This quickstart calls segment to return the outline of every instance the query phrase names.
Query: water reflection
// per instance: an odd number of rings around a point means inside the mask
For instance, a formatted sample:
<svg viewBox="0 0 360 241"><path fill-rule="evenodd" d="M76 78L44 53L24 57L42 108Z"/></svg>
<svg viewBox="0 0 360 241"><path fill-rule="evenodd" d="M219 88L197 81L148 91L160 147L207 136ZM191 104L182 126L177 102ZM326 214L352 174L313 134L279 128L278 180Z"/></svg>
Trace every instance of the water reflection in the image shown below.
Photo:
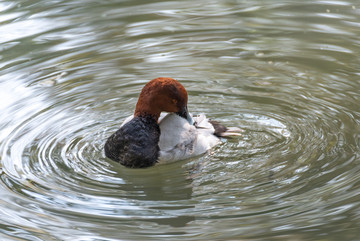
<svg viewBox="0 0 360 241"><path fill-rule="evenodd" d="M356 240L359 235L359 153L360 148L359 109L359 7L356 2L332 1L305 1L298 3L249 1L210 1L206 2L160 1L151 3L143 1L70 1L32 1L0 2L0 5L0 127L0 239L49 240L156 240L164 238L171 240L221 240L319 240ZM167 76L179 79L189 92L189 109L195 113L203 112L229 126L239 126L245 130L243 137L225 140L208 154L187 161L141 170L126 169L105 158L102 150L105 140L134 109L139 91L146 82L158 76Z"/></svg>

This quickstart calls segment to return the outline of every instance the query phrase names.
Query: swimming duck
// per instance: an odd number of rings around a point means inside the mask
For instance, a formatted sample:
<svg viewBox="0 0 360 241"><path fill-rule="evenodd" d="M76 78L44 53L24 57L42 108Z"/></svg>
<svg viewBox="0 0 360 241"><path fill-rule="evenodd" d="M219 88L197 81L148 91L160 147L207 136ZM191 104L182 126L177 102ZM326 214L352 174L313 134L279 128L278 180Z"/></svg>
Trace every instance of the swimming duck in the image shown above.
<svg viewBox="0 0 360 241"><path fill-rule="evenodd" d="M208 120L204 114L193 116L189 113L187 107L188 97L187 92L181 83L176 80L171 78L160 77L152 80L145 85L141 92L133 115L128 117L122 124L119 129L107 139L104 147L106 156L111 159L127 167L136 168L141 168L153 166L157 163L163 163L185 159L202 154L220 142L220 137L225 137L233 135L240 135L241 129L237 128L227 128L215 121Z"/></svg>

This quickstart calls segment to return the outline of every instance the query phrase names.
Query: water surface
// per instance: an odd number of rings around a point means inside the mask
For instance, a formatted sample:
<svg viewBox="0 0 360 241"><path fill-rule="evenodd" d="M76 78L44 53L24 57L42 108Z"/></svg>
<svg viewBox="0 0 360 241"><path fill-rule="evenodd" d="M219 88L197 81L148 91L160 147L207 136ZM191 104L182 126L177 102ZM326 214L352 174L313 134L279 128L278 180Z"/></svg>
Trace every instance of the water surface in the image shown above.
<svg viewBox="0 0 360 241"><path fill-rule="evenodd" d="M76 1L13 0L0 2L0 240L7 240L245 240L358 240L360 235L360 60L360 6L357 1L237 1L233 0L211 1ZM134 109L139 92L145 83L160 76L177 78L189 92L189 109L194 113L203 113L229 126L237 126L244 129L243 137L225 140L209 153L189 160L140 170L125 168L105 158L102 149L106 139Z"/></svg>

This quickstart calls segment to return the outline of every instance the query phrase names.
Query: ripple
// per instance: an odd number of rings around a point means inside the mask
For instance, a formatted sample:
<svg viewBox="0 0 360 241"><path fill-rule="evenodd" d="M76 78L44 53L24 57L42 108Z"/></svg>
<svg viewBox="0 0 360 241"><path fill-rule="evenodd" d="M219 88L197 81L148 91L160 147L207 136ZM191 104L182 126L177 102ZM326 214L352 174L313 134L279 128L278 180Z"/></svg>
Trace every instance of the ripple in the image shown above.
<svg viewBox="0 0 360 241"><path fill-rule="evenodd" d="M359 159L360 153L358 57L358 11L351 1L317 1L310 3L277 3L208 1L206 8L201 2L190 2L186 5L168 1L155 3L127 1L120 3L112 1L87 3L58 1L41 4L35 1L30 3L0 2L0 31L4 36L0 50L0 111L0 206L1 239L48 240L158 240L165 237L170 240L210 240L305 239L354 240L358 238L359 210ZM125 168L105 158L102 149L105 140L133 110L140 90L147 81L158 76L169 76L179 79L189 91L189 109L194 113L204 113L228 126L238 126L245 130L241 138L226 139L209 153L192 159L142 170Z"/></svg>

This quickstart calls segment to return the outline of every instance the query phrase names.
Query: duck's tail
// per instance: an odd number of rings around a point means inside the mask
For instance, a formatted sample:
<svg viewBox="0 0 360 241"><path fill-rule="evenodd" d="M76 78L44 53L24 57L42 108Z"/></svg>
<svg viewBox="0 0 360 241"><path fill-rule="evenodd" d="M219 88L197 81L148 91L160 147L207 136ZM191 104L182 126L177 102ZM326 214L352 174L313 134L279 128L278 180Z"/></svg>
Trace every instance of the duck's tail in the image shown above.
<svg viewBox="0 0 360 241"><path fill-rule="evenodd" d="M217 121L211 120L208 121L211 123L215 130L214 135L218 136L219 137L225 137L238 136L242 136L241 132L245 131L237 127L226 127Z"/></svg>

